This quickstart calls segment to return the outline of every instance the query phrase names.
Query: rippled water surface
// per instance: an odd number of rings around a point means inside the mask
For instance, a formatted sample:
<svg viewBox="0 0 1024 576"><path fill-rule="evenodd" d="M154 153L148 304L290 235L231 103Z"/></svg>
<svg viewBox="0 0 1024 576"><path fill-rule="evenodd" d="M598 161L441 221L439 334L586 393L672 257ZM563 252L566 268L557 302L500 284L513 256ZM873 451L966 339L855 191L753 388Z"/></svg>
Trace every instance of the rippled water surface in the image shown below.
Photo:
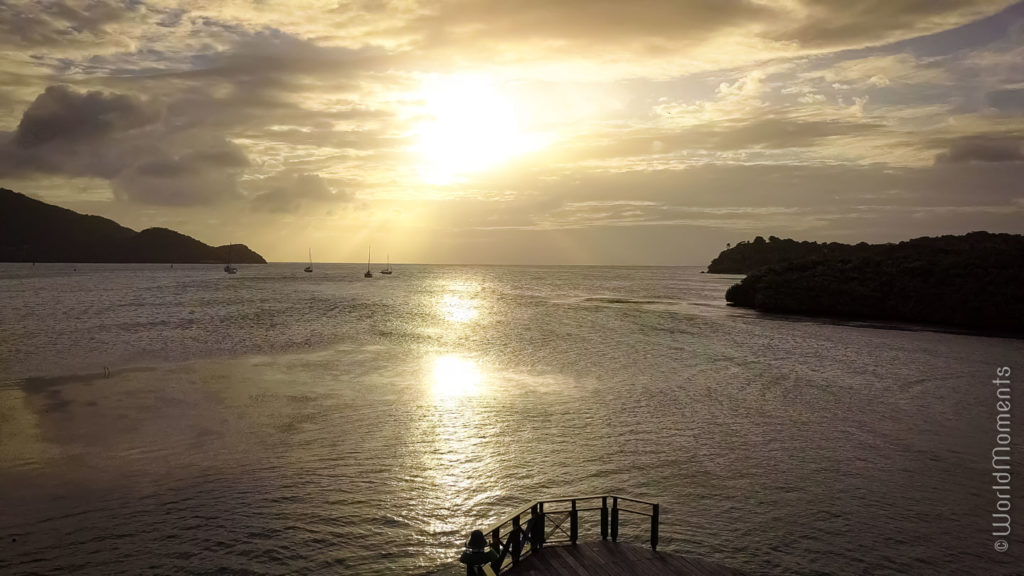
<svg viewBox="0 0 1024 576"><path fill-rule="evenodd" d="M363 279L358 265L322 265L308 275L297 265L242 266L234 277L214 266L0 265L0 571L4 574L461 574L454 560L467 534L542 496L617 492L662 502L661 550L707 556L755 574L1022 574L1024 543L1018 537L1004 555L993 551L990 453L995 444L995 369L1009 365L1024 380L1024 344L1019 340L767 316L725 307L722 294L736 278L700 274L693 268L395 266L395 276ZM1024 475L1019 449L1012 465ZM640 539L640 522L626 531Z"/></svg>

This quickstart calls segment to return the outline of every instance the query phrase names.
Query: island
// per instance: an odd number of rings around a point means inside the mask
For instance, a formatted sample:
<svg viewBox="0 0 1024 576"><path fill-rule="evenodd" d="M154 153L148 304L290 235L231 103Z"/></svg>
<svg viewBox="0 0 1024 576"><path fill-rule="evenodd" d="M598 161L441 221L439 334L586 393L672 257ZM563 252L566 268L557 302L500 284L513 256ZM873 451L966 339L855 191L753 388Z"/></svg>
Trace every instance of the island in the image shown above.
<svg viewBox="0 0 1024 576"><path fill-rule="evenodd" d="M770 312L858 319L900 321L1024 334L1024 301L1020 298L1024 283L1024 235L973 232L962 236L923 237L894 244L822 244L784 240L744 242L723 252L712 264L718 263L709 272L726 269L734 273L748 273L743 280L729 288L725 297L730 304Z"/></svg>
<svg viewBox="0 0 1024 576"><path fill-rule="evenodd" d="M267 263L264 258L243 244L236 244L213 247L181 233L164 228L150 228L138 232L103 217L82 214L36 200L8 189L0 188L0 261L7 262L128 263L227 263Z"/></svg>
<svg viewBox="0 0 1024 576"><path fill-rule="evenodd" d="M748 274L753 271L766 266L801 260L852 257L863 255L881 250L886 245L870 245L863 242L856 245L837 243L823 243L786 239L770 236L767 241L761 236L757 236L752 242L742 241L722 252L709 264L707 272L721 274Z"/></svg>

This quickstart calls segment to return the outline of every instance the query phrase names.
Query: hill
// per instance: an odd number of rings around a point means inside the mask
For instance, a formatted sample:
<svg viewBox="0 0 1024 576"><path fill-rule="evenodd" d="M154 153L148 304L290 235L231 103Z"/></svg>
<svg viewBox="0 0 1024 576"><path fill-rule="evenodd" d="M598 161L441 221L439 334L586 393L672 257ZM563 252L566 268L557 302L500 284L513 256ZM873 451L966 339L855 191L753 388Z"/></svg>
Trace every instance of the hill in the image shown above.
<svg viewBox="0 0 1024 576"><path fill-rule="evenodd" d="M931 323L974 329L988 329L1024 333L1024 301L1020 297L1020 287L1024 285L1024 236L975 232L962 236L924 237L894 244L846 246L828 254L786 261L757 269L727 291L726 300L734 305L772 312ZM777 253L762 256L766 259L775 257Z"/></svg>
<svg viewBox="0 0 1024 576"><path fill-rule="evenodd" d="M137 232L108 219L97 216L80 214L74 211L45 203L7 189L0 188L0 261L15 262L100 262L125 263L224 263L229 257L233 263L266 263L260 255L241 244L212 247L188 236L163 228L152 228Z"/></svg>
<svg viewBox="0 0 1024 576"><path fill-rule="evenodd" d="M743 241L719 254L708 266L708 273L735 274L747 274L762 267L800 260L848 257L855 257L878 252L884 245L871 245L864 243L853 245L837 243L821 243L778 238L771 235L767 241L759 235L751 242Z"/></svg>

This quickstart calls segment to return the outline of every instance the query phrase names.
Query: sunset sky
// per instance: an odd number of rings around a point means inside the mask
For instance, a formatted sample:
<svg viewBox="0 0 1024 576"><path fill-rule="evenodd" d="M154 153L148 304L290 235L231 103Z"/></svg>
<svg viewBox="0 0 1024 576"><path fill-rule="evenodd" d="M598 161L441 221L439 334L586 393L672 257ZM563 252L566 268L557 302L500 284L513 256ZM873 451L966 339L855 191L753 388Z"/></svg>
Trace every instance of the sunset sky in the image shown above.
<svg viewBox="0 0 1024 576"><path fill-rule="evenodd" d="M438 263L704 264L728 243L768 234L799 239L873 242L975 230L1024 233L1024 3L960 0L632 0L394 1L23 2L0 0L0 186L82 212L104 215L132 228L167 226L211 244L243 242L272 261L302 261L309 247L318 261L361 261L370 242L379 261Z"/></svg>

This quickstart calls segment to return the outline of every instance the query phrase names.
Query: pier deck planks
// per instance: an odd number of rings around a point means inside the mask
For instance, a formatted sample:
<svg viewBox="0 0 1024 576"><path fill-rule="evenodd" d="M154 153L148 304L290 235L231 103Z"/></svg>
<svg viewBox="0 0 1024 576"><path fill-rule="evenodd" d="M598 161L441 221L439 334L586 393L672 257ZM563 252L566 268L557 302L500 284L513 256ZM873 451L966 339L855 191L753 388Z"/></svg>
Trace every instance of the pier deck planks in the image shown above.
<svg viewBox="0 0 1024 576"><path fill-rule="evenodd" d="M548 546L524 559L518 566L504 573L505 576L743 576L742 572L699 558L654 551L623 542L616 543L608 541L584 541L576 545Z"/></svg>

